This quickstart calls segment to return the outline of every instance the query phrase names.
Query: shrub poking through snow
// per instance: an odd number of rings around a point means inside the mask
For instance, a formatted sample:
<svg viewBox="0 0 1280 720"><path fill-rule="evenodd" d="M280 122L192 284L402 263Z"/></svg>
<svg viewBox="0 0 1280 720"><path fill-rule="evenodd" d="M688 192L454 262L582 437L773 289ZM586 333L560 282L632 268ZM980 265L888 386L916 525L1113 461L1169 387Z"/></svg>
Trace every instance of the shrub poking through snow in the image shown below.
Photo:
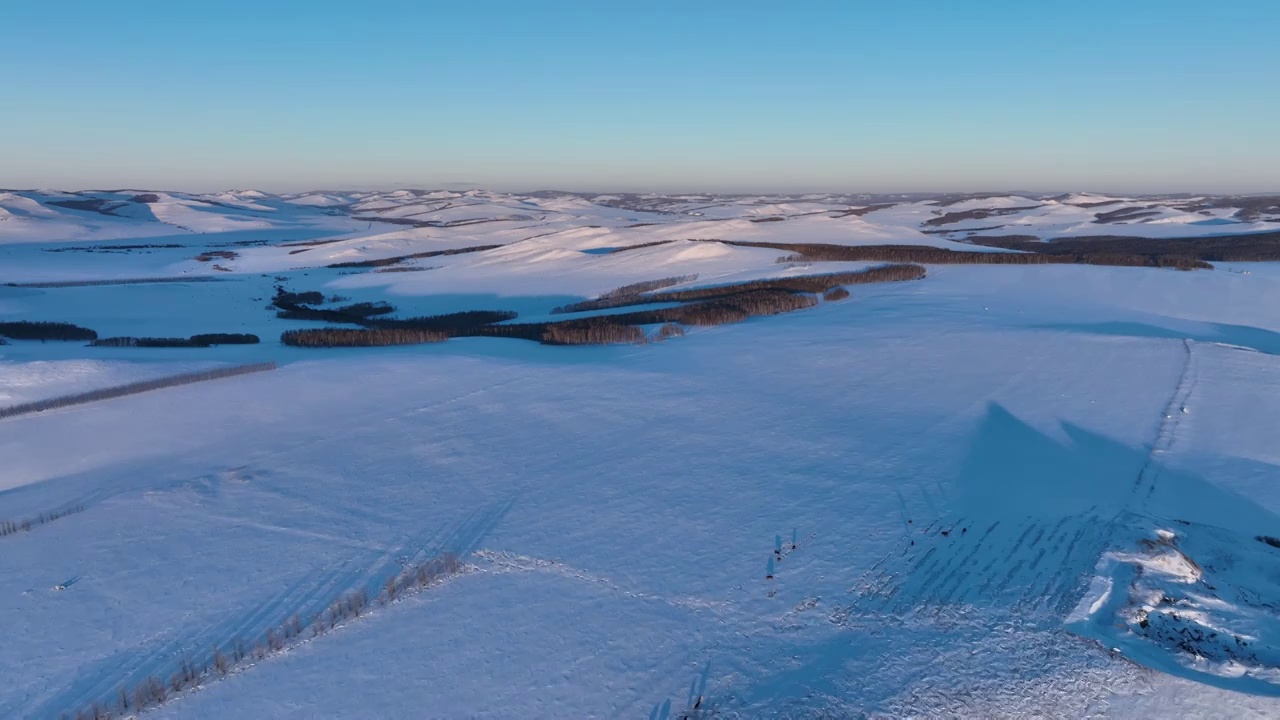
<svg viewBox="0 0 1280 720"><path fill-rule="evenodd" d="M842 287L837 287L826 291L823 295L823 300L829 302L839 301L850 297L850 294L848 290Z"/></svg>
<svg viewBox="0 0 1280 720"><path fill-rule="evenodd" d="M240 256L236 251L222 250L216 250L212 251L207 251L200 254L195 259L200 262L209 262L216 259L232 260Z"/></svg>
<svg viewBox="0 0 1280 720"><path fill-rule="evenodd" d="M655 341L662 341L672 337L685 336L684 329L676 323L668 322L661 326L658 330L655 336Z"/></svg>
<svg viewBox="0 0 1280 720"><path fill-rule="evenodd" d="M16 340L40 340L83 341L96 339L98 335L95 331L68 323L58 322L44 322L17 321L13 322L0 322L0 335Z"/></svg>
<svg viewBox="0 0 1280 720"><path fill-rule="evenodd" d="M96 699L66 717L101 720L138 714L161 705L183 693L220 679L239 669L285 651L296 644L318 637L367 613L371 606L386 606L404 598L435 586L464 570L461 560L457 555L445 553L405 569L386 580L378 594L371 599L365 590L359 589L342 594L322 611L306 619L294 614L254 638L235 637L211 648L207 654L182 657L171 674L149 676L139 680L125 680L133 686L118 686L112 697ZM173 658L155 658L161 662L173 662Z"/></svg>

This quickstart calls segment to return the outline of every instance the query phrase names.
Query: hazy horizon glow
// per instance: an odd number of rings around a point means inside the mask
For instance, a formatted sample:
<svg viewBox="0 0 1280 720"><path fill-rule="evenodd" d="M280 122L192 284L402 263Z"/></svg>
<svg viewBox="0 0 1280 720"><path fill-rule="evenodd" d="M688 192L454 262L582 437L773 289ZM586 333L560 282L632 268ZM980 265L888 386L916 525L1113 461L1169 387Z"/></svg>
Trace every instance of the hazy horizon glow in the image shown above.
<svg viewBox="0 0 1280 720"><path fill-rule="evenodd" d="M1280 144L1277 140L1280 4L1261 0L1082 2L1065 5L1024 2L812 2L799 9L758 2L653 3L616 8L585 2L380 3L376 8L331 0L261 4L235 1L198 6L140 0L125 4L75 2L6 8L0 38L0 187L129 187L203 191L249 186L276 192L321 188L441 187L462 184L505 190L868 192L975 191L1280 192Z"/></svg>

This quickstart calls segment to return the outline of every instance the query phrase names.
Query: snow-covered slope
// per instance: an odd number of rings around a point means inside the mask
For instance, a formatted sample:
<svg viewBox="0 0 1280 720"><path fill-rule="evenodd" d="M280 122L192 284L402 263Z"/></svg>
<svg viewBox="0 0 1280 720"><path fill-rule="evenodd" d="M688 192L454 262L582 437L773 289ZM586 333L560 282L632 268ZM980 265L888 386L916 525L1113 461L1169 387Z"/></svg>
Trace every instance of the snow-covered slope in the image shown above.
<svg viewBox="0 0 1280 720"><path fill-rule="evenodd" d="M332 230L342 227L333 217L257 191L219 193L206 196L169 192L121 190L66 193L51 191L0 191L0 244L16 243L84 241L114 241L174 236L315 227Z"/></svg>

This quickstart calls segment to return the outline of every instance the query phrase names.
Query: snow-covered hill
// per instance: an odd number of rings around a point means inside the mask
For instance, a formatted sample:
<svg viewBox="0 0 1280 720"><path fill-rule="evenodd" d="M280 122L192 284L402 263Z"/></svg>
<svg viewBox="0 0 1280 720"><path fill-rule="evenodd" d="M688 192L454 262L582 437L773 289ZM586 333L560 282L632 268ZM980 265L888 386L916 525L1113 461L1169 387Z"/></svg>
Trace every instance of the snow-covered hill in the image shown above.
<svg viewBox="0 0 1280 720"><path fill-rule="evenodd" d="M0 408L230 364L276 362L279 369L0 418L0 717L56 717L110 707L117 715L135 712L139 687L151 717L970 717L1276 717L1280 711L1280 614L1273 599L1280 574L1280 458L1272 438L1280 413L1280 263L1220 262L1184 273L1170 267L946 262L926 253L922 280L847 285L849 297L805 291L803 308L713 326L687 321L669 340L651 319L636 320L651 343L564 348L496 334L407 347L309 349L280 344L281 332L340 324L344 306L395 320L463 311L510 311L494 328L636 309L563 307L633 284L724 300L725 286L873 269L888 261L792 257L794 244L1012 252L976 244L997 236L1186 238L1280 230L1280 207L1263 198L1124 198L1084 194L921 197L660 195L433 191L191 194L127 190L77 193L11 191L0 194L0 322L71 322L107 337L169 339L209 333L256 334L260 344L155 347L12 339L0 346ZM450 554L462 565L401 591L398 581ZM657 313L683 301L640 303Z"/></svg>
<svg viewBox="0 0 1280 720"><path fill-rule="evenodd" d="M829 195L782 196L620 195L545 192L517 195L477 190L460 192L411 190L346 192L325 191L276 196L252 189L206 194L135 190L66 192L62 191L0 191L0 242L96 241L245 230L379 226L385 234L392 224L502 241L528 237L524 230L592 226L605 231L632 229L614 241L655 239L676 235L742 240L848 243L962 241L973 235L1030 235L1041 239L1099 235L1171 237L1268 231L1280 228L1280 198L1236 197L1118 197L1077 193L1062 195L1007 195L914 197ZM335 215L349 218L347 226L335 220Z"/></svg>

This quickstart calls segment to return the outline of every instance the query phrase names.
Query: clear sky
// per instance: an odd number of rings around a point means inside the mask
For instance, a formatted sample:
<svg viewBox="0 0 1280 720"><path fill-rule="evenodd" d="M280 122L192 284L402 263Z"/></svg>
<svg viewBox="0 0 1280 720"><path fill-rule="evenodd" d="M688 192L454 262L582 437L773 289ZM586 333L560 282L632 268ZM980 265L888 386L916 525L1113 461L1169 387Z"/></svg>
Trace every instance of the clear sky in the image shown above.
<svg viewBox="0 0 1280 720"><path fill-rule="evenodd" d="M590 2L450 0L446 2L233 1L0 2L0 187L142 187L201 191L250 186L270 190L475 184L498 189L872 191L957 190L1280 191L1280 3L1275 0L1070 0L971 0Z"/></svg>

